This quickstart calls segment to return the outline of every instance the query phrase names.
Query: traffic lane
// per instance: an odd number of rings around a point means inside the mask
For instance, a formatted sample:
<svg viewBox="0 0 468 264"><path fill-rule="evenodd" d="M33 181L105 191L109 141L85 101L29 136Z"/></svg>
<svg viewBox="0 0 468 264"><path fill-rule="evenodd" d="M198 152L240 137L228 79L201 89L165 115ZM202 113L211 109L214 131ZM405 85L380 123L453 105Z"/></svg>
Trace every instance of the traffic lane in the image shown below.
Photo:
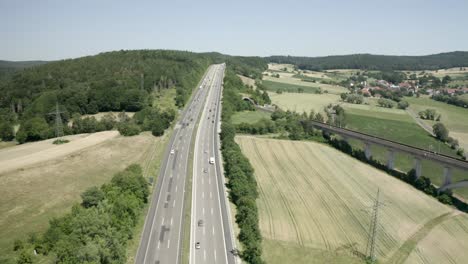
<svg viewBox="0 0 468 264"><path fill-rule="evenodd" d="M165 211L165 214L158 219L161 221L161 227L159 231L155 236L158 240L156 249L154 253L155 262L158 261L161 263L169 263L173 262L174 253L178 257L178 244L176 248L171 247L171 240L179 242L178 236L181 227L180 224L174 227L174 218L178 218L181 219L182 213L178 214L171 209ZM178 177L179 174L185 175L187 166L188 156L188 148L184 151L185 144L176 143L172 148L178 149L178 154L182 154L182 158L181 162L177 162L177 158L176 154L172 160L174 170L175 170L179 185L177 185L177 191L180 185L184 185L184 177ZM166 196L165 207L166 209L171 208L170 204L172 202L171 197L174 197L172 208L182 207L183 199L177 199L172 191L169 191ZM185 130L180 137L187 138L187 131L190 133L192 129L185 129ZM172 174L167 183L168 190L174 179L173 176ZM167 233L172 234L171 238L166 239ZM162 258L158 260L156 255L160 255ZM196 113L200 108L196 108ZM164 249L165 245L168 250Z"/></svg>

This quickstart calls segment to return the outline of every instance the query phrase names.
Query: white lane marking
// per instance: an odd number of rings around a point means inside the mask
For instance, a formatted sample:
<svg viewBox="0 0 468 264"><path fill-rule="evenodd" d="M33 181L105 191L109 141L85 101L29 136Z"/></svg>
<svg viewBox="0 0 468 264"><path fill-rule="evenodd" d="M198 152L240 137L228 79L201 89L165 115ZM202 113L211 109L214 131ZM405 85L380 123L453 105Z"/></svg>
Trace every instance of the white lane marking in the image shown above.
<svg viewBox="0 0 468 264"><path fill-rule="evenodd" d="M160 241L158 240L157 248L159 249L160 247Z"/></svg>
<svg viewBox="0 0 468 264"><path fill-rule="evenodd" d="M175 187L175 192L179 191L178 190L178 186Z"/></svg>
<svg viewBox="0 0 468 264"><path fill-rule="evenodd" d="M173 208L175 208L175 203L176 201L174 199L173 204Z"/></svg>
<svg viewBox="0 0 468 264"><path fill-rule="evenodd" d="M211 215L213 215L213 208L211 208Z"/></svg>
<svg viewBox="0 0 468 264"><path fill-rule="evenodd" d="M203 216L205 213L205 209L203 207L202 210Z"/></svg>
<svg viewBox="0 0 468 264"><path fill-rule="evenodd" d="M211 178L209 178L209 185L211 185Z"/></svg>
<svg viewBox="0 0 468 264"><path fill-rule="evenodd" d="M206 250L204 248L204 254L203 252L205 262L206 260Z"/></svg>
<svg viewBox="0 0 468 264"><path fill-rule="evenodd" d="M170 239L168 239L168 243L167 248L170 248Z"/></svg>
<svg viewBox="0 0 468 264"><path fill-rule="evenodd" d="M212 197L212 192L210 190L210 200Z"/></svg>
<svg viewBox="0 0 468 264"><path fill-rule="evenodd" d="M164 216L162 219L161 225L164 225Z"/></svg>
<svg viewBox="0 0 468 264"><path fill-rule="evenodd" d="M203 235L205 235L205 229L207 228L203 227Z"/></svg>
<svg viewBox="0 0 468 264"><path fill-rule="evenodd" d="M213 236L215 233L215 229L213 225L212 232Z"/></svg>
<svg viewBox="0 0 468 264"><path fill-rule="evenodd" d="M202 198L204 198L204 190L202 193Z"/></svg>
<svg viewBox="0 0 468 264"><path fill-rule="evenodd" d="M214 250L214 257L216 263L216 250Z"/></svg>
<svg viewBox="0 0 468 264"><path fill-rule="evenodd" d="M173 224L173 217L171 217L170 226L174 225Z"/></svg>

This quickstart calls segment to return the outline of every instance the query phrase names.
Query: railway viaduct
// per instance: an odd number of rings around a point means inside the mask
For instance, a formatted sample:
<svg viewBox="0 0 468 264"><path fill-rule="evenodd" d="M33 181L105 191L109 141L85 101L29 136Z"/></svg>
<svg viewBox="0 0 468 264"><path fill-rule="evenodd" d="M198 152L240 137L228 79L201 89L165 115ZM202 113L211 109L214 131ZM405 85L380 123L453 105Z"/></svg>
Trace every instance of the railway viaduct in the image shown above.
<svg viewBox="0 0 468 264"><path fill-rule="evenodd" d="M370 159L372 155L371 150L371 145L378 145L388 149L387 167L390 169L394 169L394 165L395 153L398 152L406 153L414 157L414 169L416 173L416 177L418 178L422 175L421 159L429 160L437 162L444 167L442 178L443 185L439 187L439 191L442 191L455 188L468 187L468 179L463 180L456 182L452 182L451 175L453 169L460 169L464 171L468 171L468 162L441 154L399 143L348 129L336 127L324 123L313 121L308 121L308 125L310 125L321 130L340 135L342 137L346 140L350 138L362 141L365 147L364 151L367 159Z"/></svg>

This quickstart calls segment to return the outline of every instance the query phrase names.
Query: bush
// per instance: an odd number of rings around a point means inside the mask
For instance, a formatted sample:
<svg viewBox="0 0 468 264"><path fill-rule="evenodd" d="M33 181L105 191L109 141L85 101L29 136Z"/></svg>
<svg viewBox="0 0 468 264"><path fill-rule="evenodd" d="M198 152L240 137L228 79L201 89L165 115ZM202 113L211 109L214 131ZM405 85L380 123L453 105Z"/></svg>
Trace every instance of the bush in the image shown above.
<svg viewBox="0 0 468 264"><path fill-rule="evenodd" d="M24 244L22 240L17 239L14 241L13 250L16 251L20 250L24 248Z"/></svg>
<svg viewBox="0 0 468 264"><path fill-rule="evenodd" d="M403 100L397 103L399 104L397 105L399 109L407 109L405 108L409 107L409 103L406 101Z"/></svg>
<svg viewBox="0 0 468 264"><path fill-rule="evenodd" d="M120 123L118 126L118 130L121 135L126 136L132 136L137 135L140 133L140 129L138 125L137 125L132 122L128 121L126 122Z"/></svg>
<svg viewBox="0 0 468 264"><path fill-rule="evenodd" d="M12 124L8 122L2 122L4 123L0 123L0 139L4 141L12 141L14 138L14 129Z"/></svg>
<svg viewBox="0 0 468 264"><path fill-rule="evenodd" d="M88 189L84 192L81 194L82 202L82 206L86 208L92 207L93 206L97 206L103 199L104 201L105 196L104 192L97 187L96 188L95 186Z"/></svg>
<svg viewBox="0 0 468 264"><path fill-rule="evenodd" d="M383 98L380 98L378 101L378 105L382 107L389 108L393 108L395 104L392 100Z"/></svg>
<svg viewBox="0 0 468 264"><path fill-rule="evenodd" d="M46 139L52 134L48 124L47 123L44 118L38 117L34 117L30 119L23 122L20 127L16 136L18 142L21 143Z"/></svg>
<svg viewBox="0 0 468 264"><path fill-rule="evenodd" d="M60 145L60 144L64 144L70 142L69 140L65 139L57 139L53 141L53 144Z"/></svg>
<svg viewBox="0 0 468 264"><path fill-rule="evenodd" d="M446 142L448 139L448 133L449 133L445 126L441 123L437 123L433 125L433 131L437 139L441 140L442 142Z"/></svg>

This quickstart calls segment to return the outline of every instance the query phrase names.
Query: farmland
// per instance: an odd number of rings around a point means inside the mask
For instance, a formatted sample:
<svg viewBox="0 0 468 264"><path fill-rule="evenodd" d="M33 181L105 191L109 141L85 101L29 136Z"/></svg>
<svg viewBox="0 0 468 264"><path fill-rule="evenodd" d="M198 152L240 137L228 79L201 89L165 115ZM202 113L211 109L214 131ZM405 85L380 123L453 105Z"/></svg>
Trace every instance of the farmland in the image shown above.
<svg viewBox="0 0 468 264"><path fill-rule="evenodd" d="M460 263L468 257L466 246L468 239L468 219L465 215L461 216L456 211L408 185L384 173L354 159L330 147L312 142L307 142L263 139L239 135L236 140L254 168L260 195L258 202L260 223L260 227L263 237L264 258L269 263L283 263L287 262L302 263L364 263L362 258L366 252L367 236L370 220L370 209L378 187L385 205L381 210L376 248L378 259L383 262L397 259L402 263L422 263L427 259L437 259L441 263L447 262Z"/></svg>
<svg viewBox="0 0 468 264"><path fill-rule="evenodd" d="M468 109L451 105L441 102L436 101L426 97L415 98L413 97L411 98L406 98L410 105L410 109L417 113L428 108L435 109L437 113L441 114L441 121L449 130L451 135L459 140L461 145L466 149L468 149ZM435 123L434 121L426 120L422 121L431 126Z"/></svg>
<svg viewBox="0 0 468 264"><path fill-rule="evenodd" d="M235 113L232 117L232 120L233 124L247 123L251 124L255 123L264 118L269 119L270 119L271 114L267 112L263 111L245 111L243 112L239 112Z"/></svg>
<svg viewBox="0 0 468 264"><path fill-rule="evenodd" d="M152 175L158 165L164 144L167 140L167 135L157 138L146 132L137 136L129 137L118 136L118 131L109 131L92 134L84 134L67 137L71 143L60 145L52 145L50 140L37 142L6 148L0 150L0 162L16 165L0 172L0 195L0 255L8 257L12 252L12 244L15 239L25 239L29 233L41 232L46 229L51 218L60 216L69 211L72 205L80 200L80 193L91 186L97 186L109 181L113 174L123 169L130 164L135 163L142 165L146 177Z"/></svg>

